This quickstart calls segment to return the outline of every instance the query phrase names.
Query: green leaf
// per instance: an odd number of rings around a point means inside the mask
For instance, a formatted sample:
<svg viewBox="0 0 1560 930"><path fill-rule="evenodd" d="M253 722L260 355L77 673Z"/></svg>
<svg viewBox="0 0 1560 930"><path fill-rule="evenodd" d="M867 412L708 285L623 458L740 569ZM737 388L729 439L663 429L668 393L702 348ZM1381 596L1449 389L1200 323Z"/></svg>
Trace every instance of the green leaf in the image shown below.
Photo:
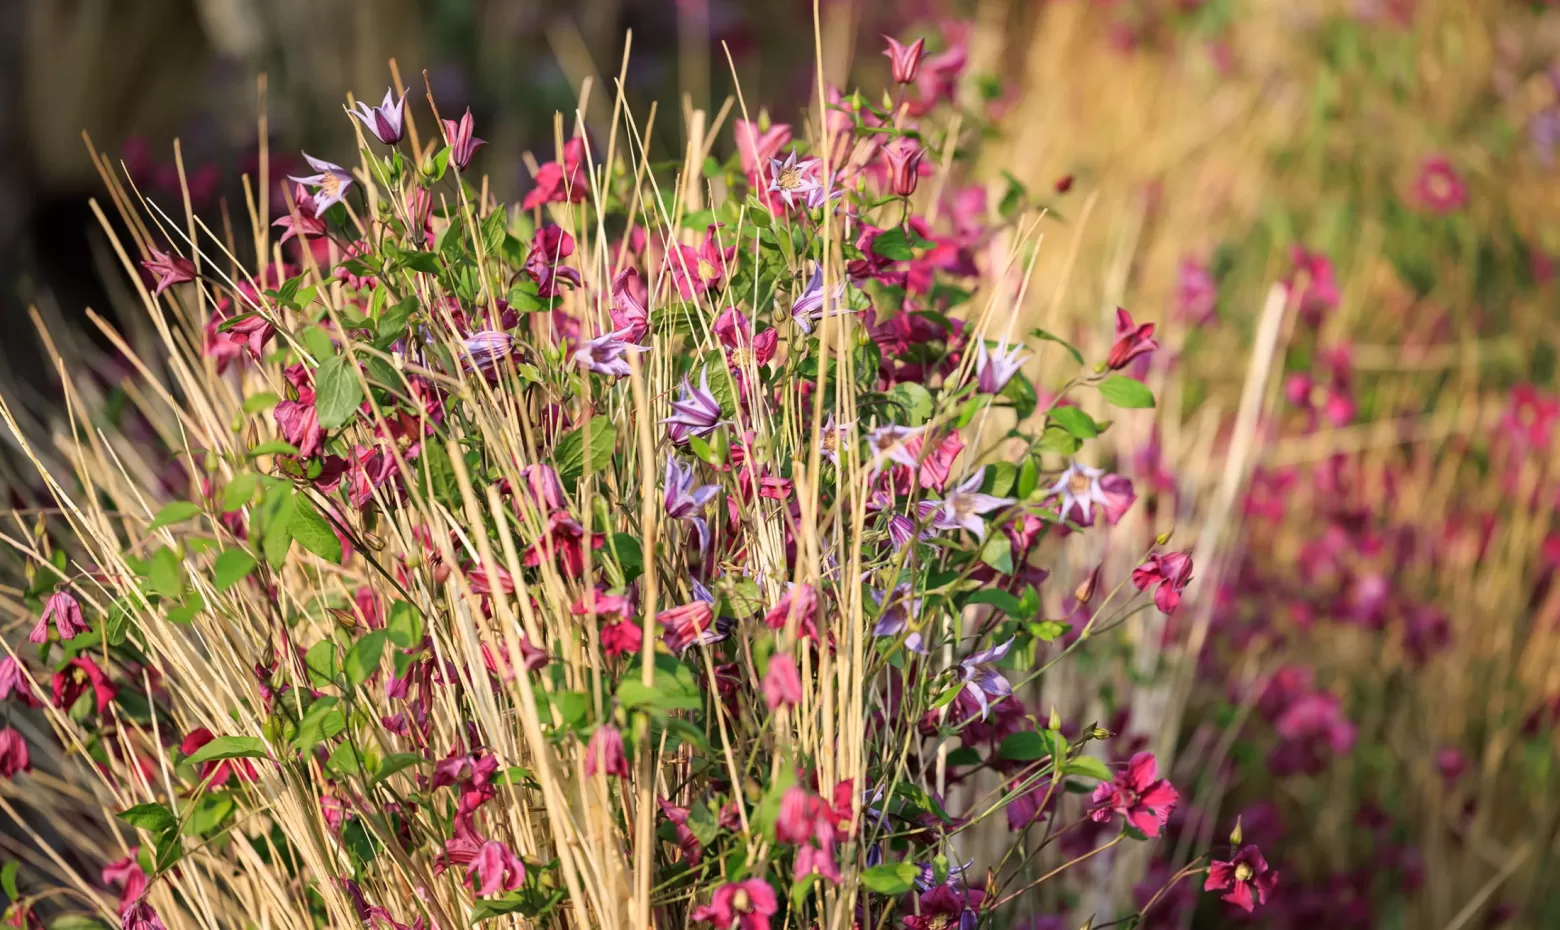
<svg viewBox="0 0 1560 930"><path fill-rule="evenodd" d="M5 863L0 869L0 890L3 890L8 901L14 902L20 898L16 879L19 869L19 862L13 860Z"/></svg>
<svg viewBox="0 0 1560 930"><path fill-rule="evenodd" d="M1071 625L1053 620L1045 620L1035 623L1028 624L1026 628L1035 638L1048 643L1054 641L1071 630Z"/></svg>
<svg viewBox="0 0 1560 930"><path fill-rule="evenodd" d="M1113 775L1106 765L1100 760L1091 756L1081 755L1067 762L1063 770L1065 775L1078 775L1095 779L1101 781L1109 781L1113 780Z"/></svg>
<svg viewBox="0 0 1560 930"><path fill-rule="evenodd" d="M963 746L953 750L948 753L946 760L947 765L952 766L979 765L983 760L979 751L972 747Z"/></svg>
<svg viewBox="0 0 1560 930"><path fill-rule="evenodd" d="M554 466L561 478L577 477L584 472L586 462L584 448L586 426L563 435L559 440L554 451ZM616 428L609 416L596 416L588 425L590 436L589 468L593 471L599 471L610 463L616 440Z"/></svg>
<svg viewBox="0 0 1560 930"><path fill-rule="evenodd" d="M1035 761L1052 755L1053 745L1048 736L1032 729L1011 734L1002 741L998 751L998 757L1004 760L1026 762Z"/></svg>
<svg viewBox="0 0 1560 930"><path fill-rule="evenodd" d="M266 491L256 517L263 530L262 550L268 564L274 569L280 569L292 542L291 522L296 504L295 490L290 484L277 483Z"/></svg>
<svg viewBox="0 0 1560 930"><path fill-rule="evenodd" d="M920 876L920 869L917 863L907 861L893 864L884 864L872 867L861 873L861 883L870 890L883 895L894 896L903 894L913 889L916 878Z"/></svg>
<svg viewBox="0 0 1560 930"><path fill-rule="evenodd" d="M241 758L267 758L266 744L259 737L239 736L224 736L214 738L188 757L186 761L197 765L207 762Z"/></svg>
<svg viewBox="0 0 1560 930"><path fill-rule="evenodd" d="M245 399L242 410L247 414L251 414L270 409L280 402L281 398L275 392L259 392Z"/></svg>
<svg viewBox="0 0 1560 930"><path fill-rule="evenodd" d="M1015 491L1016 497L1021 500L1027 499L1037 488L1039 479L1038 466L1034 457L1026 457L1019 469Z"/></svg>
<svg viewBox="0 0 1560 930"><path fill-rule="evenodd" d="M202 836L221 828L237 808L233 797L229 792L207 793L192 803L182 830L185 835Z"/></svg>
<svg viewBox="0 0 1560 930"><path fill-rule="evenodd" d="M424 636L424 624L416 607L407 601L397 601L392 603L386 629L390 641L396 646L403 649L411 649L420 644Z"/></svg>
<svg viewBox="0 0 1560 930"><path fill-rule="evenodd" d="M1042 433L1037 445L1039 451L1054 453L1066 456L1071 456L1081 448L1081 440L1065 429L1058 426L1048 426Z"/></svg>
<svg viewBox="0 0 1560 930"><path fill-rule="evenodd" d="M299 723L293 743L294 748L304 753L308 753L323 740L331 738L342 732L346 726L345 716L339 707L337 699L332 697L323 697L316 700L305 713Z"/></svg>
<svg viewBox="0 0 1560 930"><path fill-rule="evenodd" d="M1021 605L1018 598L1006 591L998 589L982 589L969 596L965 601L966 605L971 604L989 604L996 607L1008 616L1022 619Z"/></svg>
<svg viewBox="0 0 1560 930"><path fill-rule="evenodd" d="M1030 331L1030 335L1041 340L1053 342L1065 348L1080 366L1084 364L1084 358L1081 352L1067 341L1043 329L1035 328Z"/></svg>
<svg viewBox="0 0 1560 930"><path fill-rule="evenodd" d="M387 639L387 633L383 629L367 633L355 643L348 652L344 664L344 669L349 683L356 687L360 686L378 669Z"/></svg>
<svg viewBox="0 0 1560 930"><path fill-rule="evenodd" d="M376 325L376 334L379 340L391 343L404 333L409 319L418 306L416 297L410 297L383 311Z"/></svg>
<svg viewBox="0 0 1560 930"><path fill-rule="evenodd" d="M363 761L355 746L350 742L343 742L330 754L326 764L329 770L340 778L349 778L357 775L363 770Z"/></svg>
<svg viewBox="0 0 1560 930"><path fill-rule="evenodd" d="M507 218L504 209L497 209L482 221L483 242L486 255L493 257L498 254L506 235Z"/></svg>
<svg viewBox="0 0 1560 930"><path fill-rule="evenodd" d="M153 593L177 599L182 593L183 586L181 562L173 550L166 547L160 547L147 564L147 573L149 589Z"/></svg>
<svg viewBox="0 0 1560 930"><path fill-rule="evenodd" d="M468 923L474 924L495 917L521 912L527 909L529 896L525 890L517 890L500 896L478 900L473 905Z"/></svg>
<svg viewBox="0 0 1560 930"><path fill-rule="evenodd" d="M1048 419L1059 425L1073 436L1083 440L1099 436L1099 426L1090 415L1078 408L1070 406L1059 406L1048 412Z"/></svg>
<svg viewBox="0 0 1560 930"><path fill-rule="evenodd" d="M1122 375L1113 375L1099 385L1099 390L1106 400L1117 407L1136 409L1141 408L1153 408L1155 404L1152 392L1143 384L1135 379Z"/></svg>
<svg viewBox="0 0 1560 930"><path fill-rule="evenodd" d="M892 228L878 233L874 238L870 249L881 257L896 261L911 260L914 254L903 228Z"/></svg>
<svg viewBox="0 0 1560 930"><path fill-rule="evenodd" d="M161 508L151 523L147 528L147 532L192 518L200 514L200 509L196 504L186 501L173 501Z"/></svg>
<svg viewBox="0 0 1560 930"><path fill-rule="evenodd" d="M300 452L296 447L280 439L274 439L260 443L248 451L247 455L251 458L267 455L297 456Z"/></svg>
<svg viewBox="0 0 1560 930"><path fill-rule="evenodd" d="M169 622L182 625L190 623L205 607L203 599L199 593L193 591L188 597L184 604L168 612L165 617Z"/></svg>
<svg viewBox="0 0 1560 930"><path fill-rule="evenodd" d="M319 424L322 429L333 430L342 426L356 413L364 398L355 368L349 364L345 356L332 356L320 365L315 374L316 394L316 406Z"/></svg>
<svg viewBox="0 0 1560 930"><path fill-rule="evenodd" d="M238 511L252 499L259 483L259 475L249 472L245 472L237 475L230 481L224 490L222 506L224 512L231 512Z"/></svg>
<svg viewBox="0 0 1560 930"><path fill-rule="evenodd" d="M232 548L223 551L214 564L214 584L218 590L225 591L247 577L256 566L257 562L253 555L242 549Z"/></svg>
<svg viewBox="0 0 1560 930"><path fill-rule="evenodd" d="M328 561L340 564L343 557L342 545L331 524L319 512L307 497L297 497L289 525L290 537L297 541L303 548Z"/></svg>
<svg viewBox="0 0 1560 930"><path fill-rule="evenodd" d="M334 355L334 346L329 333L319 326L310 325L304 328L299 335L299 340L314 358L316 363L320 363Z"/></svg>
<svg viewBox="0 0 1560 930"><path fill-rule="evenodd" d="M930 394L923 385L913 382L900 382L889 394L889 398L903 407L906 417L905 425L918 426L926 422L933 412L933 402Z"/></svg>
<svg viewBox="0 0 1560 930"><path fill-rule="evenodd" d="M1005 575L1012 574L1014 566L1011 548L1011 542L1005 533L993 533L988 535L980 551L980 558L982 562L1000 573Z"/></svg>
<svg viewBox="0 0 1560 930"><path fill-rule="evenodd" d="M334 684L341 669L338 664L336 644L332 640L324 639L311 646L305 654L305 668L311 683L317 687L326 687Z"/></svg>
<svg viewBox="0 0 1560 930"><path fill-rule="evenodd" d="M373 783L378 783L408 768L421 764L426 761L423 756L413 753L395 753L383 759L373 778Z"/></svg>
<svg viewBox="0 0 1560 930"><path fill-rule="evenodd" d="M92 916L85 914L64 914L53 919L48 926L48 930L110 930L108 924Z"/></svg>
<svg viewBox="0 0 1560 930"><path fill-rule="evenodd" d="M617 533L612 536L609 543L610 550L616 557L623 571L626 583L631 583L643 573L644 562L642 548L637 538L625 533Z"/></svg>
<svg viewBox="0 0 1560 930"><path fill-rule="evenodd" d="M177 827L178 821L172 812L164 805L154 802L148 802L131 807L119 813L118 817L133 826L154 833L159 833Z"/></svg>

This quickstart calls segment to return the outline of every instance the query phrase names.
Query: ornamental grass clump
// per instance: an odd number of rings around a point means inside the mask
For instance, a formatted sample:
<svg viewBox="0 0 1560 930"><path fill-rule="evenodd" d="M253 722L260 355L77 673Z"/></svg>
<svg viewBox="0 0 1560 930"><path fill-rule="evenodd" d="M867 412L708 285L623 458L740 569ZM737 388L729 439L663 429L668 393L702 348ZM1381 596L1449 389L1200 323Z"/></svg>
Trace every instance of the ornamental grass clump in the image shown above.
<svg viewBox="0 0 1560 930"><path fill-rule="evenodd" d="M1137 553L1137 572L1046 580L1048 558L1070 533L1108 534L1135 500L1131 482L1092 463L1091 440L1110 427L1072 401L1095 392L1124 418L1149 416L1150 390L1118 369L1155 348L1152 329L1122 312L1117 345L1095 364L1053 335L1017 326L1045 204L954 196L981 127L949 97L963 57L893 46L895 85L880 101L823 88L811 118L793 127L734 104L696 118L681 161L656 164L644 151L651 132L618 97L605 138L574 132L518 210L494 203L482 181L480 125L432 110L439 135L419 146L418 108L400 87L353 111L359 151L351 167L309 156L312 174L288 179L285 216L254 215L252 248L108 181L132 234L114 248L148 272L137 285L162 344L157 358L119 344L138 374L126 389L167 460L107 433L77 403L63 453L74 473L43 472L60 514L6 537L28 563L31 636L0 667L0 698L39 705L53 735L4 729L4 766L30 804L63 826L5 875L13 924L89 919L133 927L684 927L975 927L1038 917L1046 883L1114 861L1113 847L1160 838L1179 798L1150 753L1116 751L1105 728L1028 706L1013 693L1143 611L1173 612L1196 568L1164 538L1112 542ZM1237 832L1230 845L1194 858L1142 906L1092 918L1127 926L1193 875L1246 910L1276 892L1277 876ZM1039 586L1063 584L1090 619L1077 626L1043 616ZM966 854L968 831L1004 817L1012 842L999 856ZM1069 892L1066 907L1090 920L1093 900Z"/></svg>

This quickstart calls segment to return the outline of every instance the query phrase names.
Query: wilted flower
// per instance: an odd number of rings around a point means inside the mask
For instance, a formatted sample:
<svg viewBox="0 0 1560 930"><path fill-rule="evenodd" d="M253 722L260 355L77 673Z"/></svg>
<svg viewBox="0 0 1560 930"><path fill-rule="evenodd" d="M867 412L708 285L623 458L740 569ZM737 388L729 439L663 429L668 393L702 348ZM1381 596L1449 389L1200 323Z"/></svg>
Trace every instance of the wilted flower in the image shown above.
<svg viewBox="0 0 1560 930"><path fill-rule="evenodd" d="M1009 640L989 649L972 654L959 663L959 673L961 681L966 682L964 692L974 699L980 707L982 720L988 715L991 703L1007 697L1013 692L1010 683L993 665L1007 655L1013 641Z"/></svg>
<svg viewBox="0 0 1560 930"><path fill-rule="evenodd" d="M638 345L627 340L625 331L618 331L585 341L575 354L574 359L576 363L595 373L617 377L627 377L631 372L630 364L625 356L629 353L648 351L648 347Z"/></svg>
<svg viewBox="0 0 1560 930"><path fill-rule="evenodd" d="M795 207L795 198L803 198L820 188L819 180L812 176L812 170L816 164L816 159L808 159L798 162L796 152L791 152L784 162L774 158L770 160L771 180L768 191L775 193L790 207Z"/></svg>
<svg viewBox="0 0 1560 930"><path fill-rule="evenodd" d="M767 705L770 710L794 706L800 703L802 698L802 685L795 661L788 655L775 655L771 659L763 681L763 691Z"/></svg>
<svg viewBox="0 0 1560 930"><path fill-rule="evenodd" d="M1158 348L1158 344L1152 337L1156 326L1151 323L1135 324L1129 312L1119 306L1116 311L1116 338L1107 360L1107 367L1112 370L1119 370L1125 367L1138 357L1153 352Z"/></svg>
<svg viewBox="0 0 1560 930"><path fill-rule="evenodd" d="M0 728L0 776L9 779L21 772L31 771L29 748L20 732L10 727Z"/></svg>
<svg viewBox="0 0 1560 930"><path fill-rule="evenodd" d="M1226 891L1222 899L1235 904L1250 913L1257 904L1265 903L1268 896L1276 886L1278 879L1277 871L1270 869L1268 864L1255 845L1247 845L1240 849L1230 861L1212 860L1204 886L1204 891Z"/></svg>
<svg viewBox="0 0 1560 930"><path fill-rule="evenodd" d="M1141 591L1153 585L1158 585L1154 595L1155 604L1160 611L1167 615L1173 612L1180 602L1181 594L1191 579L1193 566L1189 551L1150 555L1147 560L1132 572L1132 583Z"/></svg>
<svg viewBox="0 0 1560 930"><path fill-rule="evenodd" d="M1426 159L1422 164L1414 186L1415 199L1422 206L1434 212L1443 214L1453 212L1465 206L1467 201L1466 186L1446 156L1436 155Z"/></svg>
<svg viewBox="0 0 1560 930"><path fill-rule="evenodd" d="M898 138L884 147L882 155L887 171L888 190L896 196L907 197L914 193L918 185L920 165L925 153L919 144L912 138L906 136Z"/></svg>
<svg viewBox="0 0 1560 930"><path fill-rule="evenodd" d="M60 590L51 595L46 602L39 620L28 636L30 643L39 644L47 641L51 622L57 631L61 640L67 641L88 630L79 602L67 591Z"/></svg>
<svg viewBox="0 0 1560 930"><path fill-rule="evenodd" d="M153 249L149 249L150 258L141 262L141 265L157 277L156 287L153 292L154 297L159 295L172 285L194 281L196 277L196 269L192 260Z"/></svg>
<svg viewBox="0 0 1560 930"><path fill-rule="evenodd" d="M1000 393L1006 385L1021 369L1027 357L1022 346L1009 347L1005 340L999 345L994 353L990 352L985 341L980 339L977 344L976 376L978 389L983 393L992 394Z"/></svg>
<svg viewBox="0 0 1560 930"><path fill-rule="evenodd" d="M474 120L469 106L458 122L453 120L442 120L450 152L449 161L462 171L466 169L477 149L486 144L484 140L474 137Z"/></svg>
<svg viewBox="0 0 1560 930"><path fill-rule="evenodd" d="M882 53L890 59L892 80L898 84L906 85L914 83L918 74L925 47L925 39L922 38L907 46L889 36L883 36L889 47Z"/></svg>
<svg viewBox="0 0 1560 930"><path fill-rule="evenodd" d="M321 216L333 205L342 201L343 196L353 183L353 178L350 172L338 165L308 155L303 152L303 156L316 173L305 177L288 177L292 181L312 187L316 192L314 196L313 215ZM302 212L301 202L298 209Z"/></svg>
<svg viewBox="0 0 1560 930"><path fill-rule="evenodd" d="M599 772L605 775L625 778L629 777L629 770L624 751L624 744L620 731L609 723L600 725L592 735L586 750L584 765L585 774L592 777Z"/></svg>
<svg viewBox="0 0 1560 930"><path fill-rule="evenodd" d="M721 422L721 405L709 388L707 369L701 371L701 382L698 389L693 389L685 376L679 399L670 403L674 414L661 422L671 425L668 434L674 443L682 444L691 436L705 437L714 432Z"/></svg>
<svg viewBox="0 0 1560 930"><path fill-rule="evenodd" d="M398 100L394 96L393 88L387 88L383 101L378 107L371 107L364 101L358 101L355 108L349 110L376 139L385 145L395 145L402 139L404 130L403 122L404 116L405 93Z"/></svg>
<svg viewBox="0 0 1560 930"><path fill-rule="evenodd" d="M710 904L694 908L689 916L691 920L711 922L720 930L730 930L734 927L744 930L770 930L770 917L778 911L777 898L771 886L761 878L752 878L723 885L715 891Z"/></svg>
<svg viewBox="0 0 1560 930"><path fill-rule="evenodd" d="M979 491L984 479L985 467L983 466L958 486L941 502L928 502L922 506L936 508L932 526L940 530L965 529L980 539L984 540L985 524L980 515L1016 503L1014 498L999 498Z"/></svg>
<svg viewBox="0 0 1560 930"><path fill-rule="evenodd" d="M1125 769L1110 783L1101 783L1091 796L1095 806L1090 815L1097 822L1106 823L1113 815L1120 814L1127 823L1151 839L1158 836L1178 801L1178 793L1169 782L1158 777L1157 764L1152 753L1141 752L1132 756Z"/></svg>

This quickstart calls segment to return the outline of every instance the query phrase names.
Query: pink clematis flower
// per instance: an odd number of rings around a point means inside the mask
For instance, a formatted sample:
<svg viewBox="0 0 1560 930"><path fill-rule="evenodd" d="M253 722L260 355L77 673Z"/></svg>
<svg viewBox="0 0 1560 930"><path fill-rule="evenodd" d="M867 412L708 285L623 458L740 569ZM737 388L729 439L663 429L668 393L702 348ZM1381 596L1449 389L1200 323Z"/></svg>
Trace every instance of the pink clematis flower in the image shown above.
<svg viewBox="0 0 1560 930"><path fill-rule="evenodd" d="M1189 551L1152 555L1131 573L1133 584L1141 591L1153 585L1158 585L1154 595L1156 607L1166 615L1171 614L1179 604L1182 592L1191 580L1193 567Z"/></svg>
<svg viewBox="0 0 1560 930"><path fill-rule="evenodd" d="M561 160L541 165L535 178L536 187L529 192L522 203L522 209L530 210L549 202L566 203L583 203L589 193L589 179L584 169L586 158L586 145L584 139L576 137L565 143Z"/></svg>
<svg viewBox="0 0 1560 930"><path fill-rule="evenodd" d="M767 706L773 711L781 708L795 706L802 701L802 685L795 661L788 655L777 655L772 657L763 681L763 690Z"/></svg>
<svg viewBox="0 0 1560 930"><path fill-rule="evenodd" d="M10 727L0 728L0 776L10 780L18 773L31 771L30 757L28 747L20 732Z"/></svg>
<svg viewBox="0 0 1560 930"><path fill-rule="evenodd" d="M61 640L70 640L89 629L78 601L67 591L57 591L49 597L38 622L29 634L28 641L37 645L48 641L49 628L52 623Z"/></svg>
<svg viewBox="0 0 1560 930"><path fill-rule="evenodd" d="M1225 891L1222 899L1238 906L1248 913L1253 911L1256 904L1264 904L1278 882L1278 872L1269 868L1268 864L1255 845L1247 845L1240 849L1230 861L1212 860L1204 886L1204 891Z"/></svg>
<svg viewBox="0 0 1560 930"><path fill-rule="evenodd" d="M921 163L926 153L915 140L908 137L900 137L883 148L882 155L887 174L887 190L895 196L906 197L912 196L917 188Z"/></svg>
<svg viewBox="0 0 1560 930"><path fill-rule="evenodd" d="M196 277L196 269L194 263L189 259L153 249L149 251L150 259L142 261L141 265L157 278L154 296L160 295L169 287L175 284L194 281Z"/></svg>
<svg viewBox="0 0 1560 930"><path fill-rule="evenodd" d="M883 36L888 45L883 54L891 60L891 76L894 83L906 85L915 83L921 64L925 48L925 39L921 38L908 46L887 35Z"/></svg>
<svg viewBox="0 0 1560 930"><path fill-rule="evenodd" d="M1336 308L1341 300L1332 263L1324 253L1310 252L1297 245L1290 249L1294 270L1285 283L1290 299L1297 301L1301 318L1309 327L1319 326L1326 312Z"/></svg>
<svg viewBox="0 0 1560 930"><path fill-rule="evenodd" d="M1461 209L1467 202L1467 192L1466 187L1450 161L1445 156L1433 155L1423 162L1414 185L1414 198L1420 206L1439 214L1447 214Z"/></svg>
<svg viewBox="0 0 1560 930"><path fill-rule="evenodd" d="M1158 343L1152 338L1155 328L1155 323L1135 324L1129 312L1119 306L1116 311L1116 338L1107 360L1107 367L1112 370L1120 370L1126 367L1135 359L1158 349Z"/></svg>
<svg viewBox="0 0 1560 930"><path fill-rule="evenodd" d="M736 247L722 248L717 231L718 227L712 224L708 227L702 244L698 248L677 243L667 255L666 264L681 296L686 300L712 289L718 289L725 280L736 258Z"/></svg>
<svg viewBox="0 0 1560 930"><path fill-rule="evenodd" d="M0 702L13 696L19 701L30 707L42 707L41 702L34 693L21 662L10 656L0 659Z"/></svg>
<svg viewBox="0 0 1560 930"><path fill-rule="evenodd" d="M467 870L467 882L473 886L474 894L478 897L488 897L499 893L516 890L524 884L526 872L523 862L503 843L491 839L482 844Z"/></svg>
<svg viewBox="0 0 1560 930"><path fill-rule="evenodd" d="M89 689L93 692L97 713L104 714L117 695L117 686L110 682L102 670L91 658L75 658L51 677L52 706L63 711L69 708Z"/></svg>
<svg viewBox="0 0 1560 930"><path fill-rule="evenodd" d="M730 930L735 927L741 930L770 930L770 919L778 910L777 898L771 886L759 877L723 885L715 891L710 904L695 908L690 915L691 920L712 923L720 930Z"/></svg>
<svg viewBox="0 0 1560 930"><path fill-rule="evenodd" d="M1141 752L1133 755L1125 770L1109 783L1101 783L1091 797L1095 806L1090 815L1095 822L1105 823L1118 813L1130 825L1150 838L1158 836L1178 801L1178 793L1170 783L1158 776L1156 760L1151 753Z"/></svg>
<svg viewBox="0 0 1560 930"><path fill-rule="evenodd" d="M1179 268L1177 288L1177 315L1184 322L1195 325L1203 325L1213 322L1216 317L1218 294L1217 284L1207 265L1190 259L1184 259Z"/></svg>
<svg viewBox="0 0 1560 930"><path fill-rule="evenodd" d="M587 776L593 776L600 772L605 775L623 778L629 777L629 770L625 755L622 735L616 727L610 724L603 724L593 733L587 747L584 763L584 771Z"/></svg>
<svg viewBox="0 0 1560 930"><path fill-rule="evenodd" d="M446 137L450 150L449 162L460 170L465 171L476 151L487 142L474 136L474 120L469 106L459 120L442 120Z"/></svg>

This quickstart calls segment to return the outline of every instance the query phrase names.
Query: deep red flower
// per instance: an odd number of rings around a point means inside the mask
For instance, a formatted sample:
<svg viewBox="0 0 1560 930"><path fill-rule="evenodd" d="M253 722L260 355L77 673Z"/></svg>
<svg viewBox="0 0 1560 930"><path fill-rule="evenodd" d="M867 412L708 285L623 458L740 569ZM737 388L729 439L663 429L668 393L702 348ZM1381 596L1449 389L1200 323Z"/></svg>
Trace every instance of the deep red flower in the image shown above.
<svg viewBox="0 0 1560 930"><path fill-rule="evenodd" d="M174 284L195 281L196 269L194 263L189 259L153 249L149 251L150 259L142 261L141 265L156 276L156 286L153 295L157 296Z"/></svg>
<svg viewBox="0 0 1560 930"><path fill-rule="evenodd" d="M1174 553L1154 554L1132 572L1132 581L1140 592L1152 585L1158 585L1154 595L1156 607L1164 614L1171 614L1179 604L1182 592L1191 580L1193 566L1189 551Z"/></svg>
<svg viewBox="0 0 1560 930"><path fill-rule="evenodd" d="M1240 849L1230 861L1212 860L1204 886L1204 891L1224 891L1223 900L1236 904L1249 913L1258 904L1264 904L1278 882L1278 872L1271 869L1255 845L1247 845Z"/></svg>
<svg viewBox="0 0 1560 930"><path fill-rule="evenodd" d="M742 881L723 885L715 891L710 904L695 908L690 915L691 920L712 922L719 930L729 930L734 926L744 930L770 930L770 917L778 911L777 898L771 886L761 878L752 878Z"/></svg>
<svg viewBox="0 0 1560 930"><path fill-rule="evenodd" d="M980 910L985 894L982 890L962 887L951 884L939 884L921 894L918 904L918 913L905 916L902 921L907 930L969 930L977 925Z"/></svg>
<svg viewBox="0 0 1560 930"><path fill-rule="evenodd" d="M528 193L522 203L522 209L531 210L549 202L568 203L583 203L589 193L589 177L583 170L586 153L584 139L576 137L565 143L561 160L547 163L540 167L535 178L536 187Z"/></svg>
<svg viewBox="0 0 1560 930"><path fill-rule="evenodd" d="M0 777L12 779L17 773L31 771L29 748L20 732L10 727L0 728Z"/></svg>
<svg viewBox="0 0 1560 930"><path fill-rule="evenodd" d="M524 567L537 567L545 559L556 559L559 569L564 576L570 578L580 577L584 570L584 546L587 542L584 527L564 510L553 511L548 520L546 534L526 550L523 560ZM605 533L590 533L589 544L593 550L602 548L606 541Z"/></svg>
<svg viewBox="0 0 1560 930"><path fill-rule="evenodd" d="M117 695L117 686L110 682L101 668L90 658L74 658L51 678L52 705L61 710L69 709L89 688L93 692L97 713L105 713Z"/></svg>
<svg viewBox="0 0 1560 930"><path fill-rule="evenodd" d="M1130 313L1119 306L1116 311L1116 337L1107 360L1107 367L1112 370L1120 370L1126 367L1135 359L1158 349L1158 343L1152 338L1155 328L1155 323L1135 324Z"/></svg>
<svg viewBox="0 0 1560 930"><path fill-rule="evenodd" d="M1113 815L1119 814L1132 826L1150 838L1157 837L1178 801L1178 792L1169 782L1158 776L1156 760L1151 753L1141 752L1132 756L1125 769L1110 783L1101 783L1091 797L1095 805L1090 815L1095 822L1108 822Z"/></svg>
<svg viewBox="0 0 1560 930"><path fill-rule="evenodd" d="M642 626L631 620L625 620L602 627L600 633L603 650L608 657L637 653L642 645Z"/></svg>
<svg viewBox="0 0 1560 930"><path fill-rule="evenodd" d="M1291 259L1295 268L1285 283L1291 300L1296 300L1302 320L1312 327L1318 326L1326 312L1336 308L1341 300L1332 263L1325 254L1310 252L1297 244L1291 248Z"/></svg>

